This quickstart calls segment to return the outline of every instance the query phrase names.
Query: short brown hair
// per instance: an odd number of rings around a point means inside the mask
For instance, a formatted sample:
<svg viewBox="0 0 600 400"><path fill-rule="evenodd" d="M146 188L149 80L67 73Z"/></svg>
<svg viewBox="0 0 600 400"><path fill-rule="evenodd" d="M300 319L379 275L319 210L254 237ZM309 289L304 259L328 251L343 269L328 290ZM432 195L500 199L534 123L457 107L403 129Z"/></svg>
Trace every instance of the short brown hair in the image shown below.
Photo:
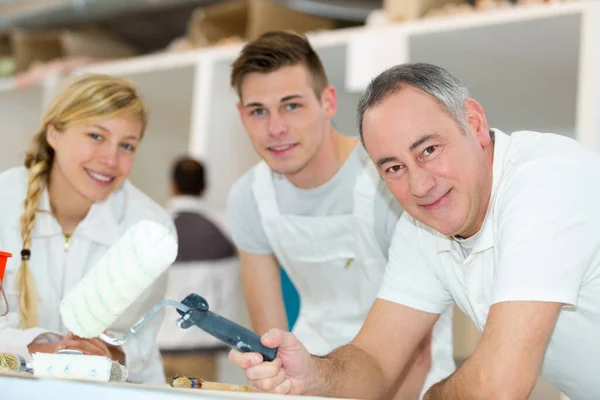
<svg viewBox="0 0 600 400"><path fill-rule="evenodd" d="M268 73L276 71L283 67L289 66L302 65L306 66L312 78L312 83L315 94L320 99L321 93L329 84L321 61L305 36L297 33L280 31L271 31L264 34L245 45L239 56L232 65L231 84L241 99L241 86L243 78L248 74L253 72Z"/></svg>

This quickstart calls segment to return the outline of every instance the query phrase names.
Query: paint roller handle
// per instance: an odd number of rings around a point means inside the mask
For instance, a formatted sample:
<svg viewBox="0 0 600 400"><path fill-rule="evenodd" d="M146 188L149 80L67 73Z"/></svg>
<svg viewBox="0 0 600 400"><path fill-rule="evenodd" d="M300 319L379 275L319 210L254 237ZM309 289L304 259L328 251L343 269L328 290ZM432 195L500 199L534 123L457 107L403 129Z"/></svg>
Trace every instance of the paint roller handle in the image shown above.
<svg viewBox="0 0 600 400"><path fill-rule="evenodd" d="M233 349L242 352L256 352L261 354L265 361L273 361L277 354L277 349L264 346L260 341L260 336L254 332L210 311L201 311L191 310L183 316L180 323L180 327L185 328L195 325L223 342Z"/></svg>

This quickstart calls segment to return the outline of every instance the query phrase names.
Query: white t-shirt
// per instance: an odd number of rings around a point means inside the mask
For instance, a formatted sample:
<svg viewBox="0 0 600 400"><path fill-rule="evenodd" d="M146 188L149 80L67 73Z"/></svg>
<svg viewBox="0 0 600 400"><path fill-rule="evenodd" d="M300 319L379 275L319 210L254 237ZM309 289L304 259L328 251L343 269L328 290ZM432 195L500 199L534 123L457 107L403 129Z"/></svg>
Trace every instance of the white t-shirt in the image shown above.
<svg viewBox="0 0 600 400"><path fill-rule="evenodd" d="M19 292L15 284L15 276L19 267L22 245L19 220L22 213L28 177L28 172L23 166L0 172L0 251L10 252L13 256L8 261L3 285L9 302L9 314L0 318L0 352L11 352L30 358L27 346L33 342L58 342L67 331L60 317L59 306L61 301L129 227L143 219L148 219L165 225L176 235L174 226L168 213L127 181L104 202L94 203L86 216L76 228L71 237L69 247L65 251L63 231L55 218L51 215L47 191L44 192L31 236L32 240L30 266L36 285L38 296L38 327L29 329L19 329L18 296ZM156 341L157 333L162 321L163 312L150 321L122 347L126 357L126 366L135 378L150 383L162 383L165 379ZM163 300L166 287L166 272L136 300L108 330L111 335L119 336L127 332L135 322L153 306Z"/></svg>
<svg viewBox="0 0 600 400"><path fill-rule="evenodd" d="M557 135L523 131L508 136L497 130L494 153L492 194L487 214L472 251L465 259L453 247L451 239L414 220L406 212L399 222L390 252L390 258L379 297L428 312L438 313L454 301L483 331L490 306L503 301L543 301L564 303L544 358L541 375L573 399L600 399L600 381L598 373L600 358L600 234L600 154L584 149L578 142Z"/></svg>

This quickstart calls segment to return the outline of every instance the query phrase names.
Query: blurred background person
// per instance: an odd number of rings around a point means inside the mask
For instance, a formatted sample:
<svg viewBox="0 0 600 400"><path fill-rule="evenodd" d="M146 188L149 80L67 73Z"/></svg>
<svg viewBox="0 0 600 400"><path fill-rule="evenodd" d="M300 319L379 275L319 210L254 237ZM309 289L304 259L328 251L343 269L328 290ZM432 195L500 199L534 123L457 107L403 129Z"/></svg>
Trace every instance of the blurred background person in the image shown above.
<svg viewBox="0 0 600 400"><path fill-rule="evenodd" d="M205 169L202 163L192 158L185 156L175 160L172 167L170 187L171 197L166 206L174 221L179 240L179 249L176 261L170 268L166 298L181 301L190 293L197 293L207 300L211 311L234 320L239 319L237 314L240 288L239 263L235 248L218 221L220 217L209 210L202 200L206 187ZM175 309L168 309L167 315L158 335L158 343L162 353L166 379L179 375L196 377L212 381L216 380L217 370L216 357L219 351L226 351L226 346L217 339L194 327L187 329L180 329L176 324L179 315Z"/></svg>

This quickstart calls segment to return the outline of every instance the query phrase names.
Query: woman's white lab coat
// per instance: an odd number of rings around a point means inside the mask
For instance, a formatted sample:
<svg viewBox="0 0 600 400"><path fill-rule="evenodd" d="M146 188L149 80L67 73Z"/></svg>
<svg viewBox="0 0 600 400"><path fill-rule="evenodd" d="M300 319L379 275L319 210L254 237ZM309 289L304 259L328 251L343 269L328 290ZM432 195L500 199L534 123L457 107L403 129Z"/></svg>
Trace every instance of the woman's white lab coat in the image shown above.
<svg viewBox="0 0 600 400"><path fill-rule="evenodd" d="M22 246L19 221L22 214L28 176L27 170L22 166L0 173L0 250L14 254L8 261L3 285L8 299L9 314L0 318L0 352L12 352L30 358L27 346L33 342L57 342L68 332L61 320L59 309L60 302L94 265L105 252L130 226L143 219L149 219L165 225L175 234L173 223L167 212L128 182L106 200L93 204L87 215L74 231L67 250L61 228L55 218L51 216L47 191L43 194L32 235L31 255L30 264L38 292L38 327L30 329L18 329L19 318L18 309L18 289L15 285L15 276L20 264L20 253ZM156 335L163 319L161 314L152 319L141 331L123 346L126 359L125 365L137 379L147 382L164 382L165 378L159 353L156 343ZM121 336L151 307L163 299L166 287L166 274L163 274L108 330L109 334Z"/></svg>

